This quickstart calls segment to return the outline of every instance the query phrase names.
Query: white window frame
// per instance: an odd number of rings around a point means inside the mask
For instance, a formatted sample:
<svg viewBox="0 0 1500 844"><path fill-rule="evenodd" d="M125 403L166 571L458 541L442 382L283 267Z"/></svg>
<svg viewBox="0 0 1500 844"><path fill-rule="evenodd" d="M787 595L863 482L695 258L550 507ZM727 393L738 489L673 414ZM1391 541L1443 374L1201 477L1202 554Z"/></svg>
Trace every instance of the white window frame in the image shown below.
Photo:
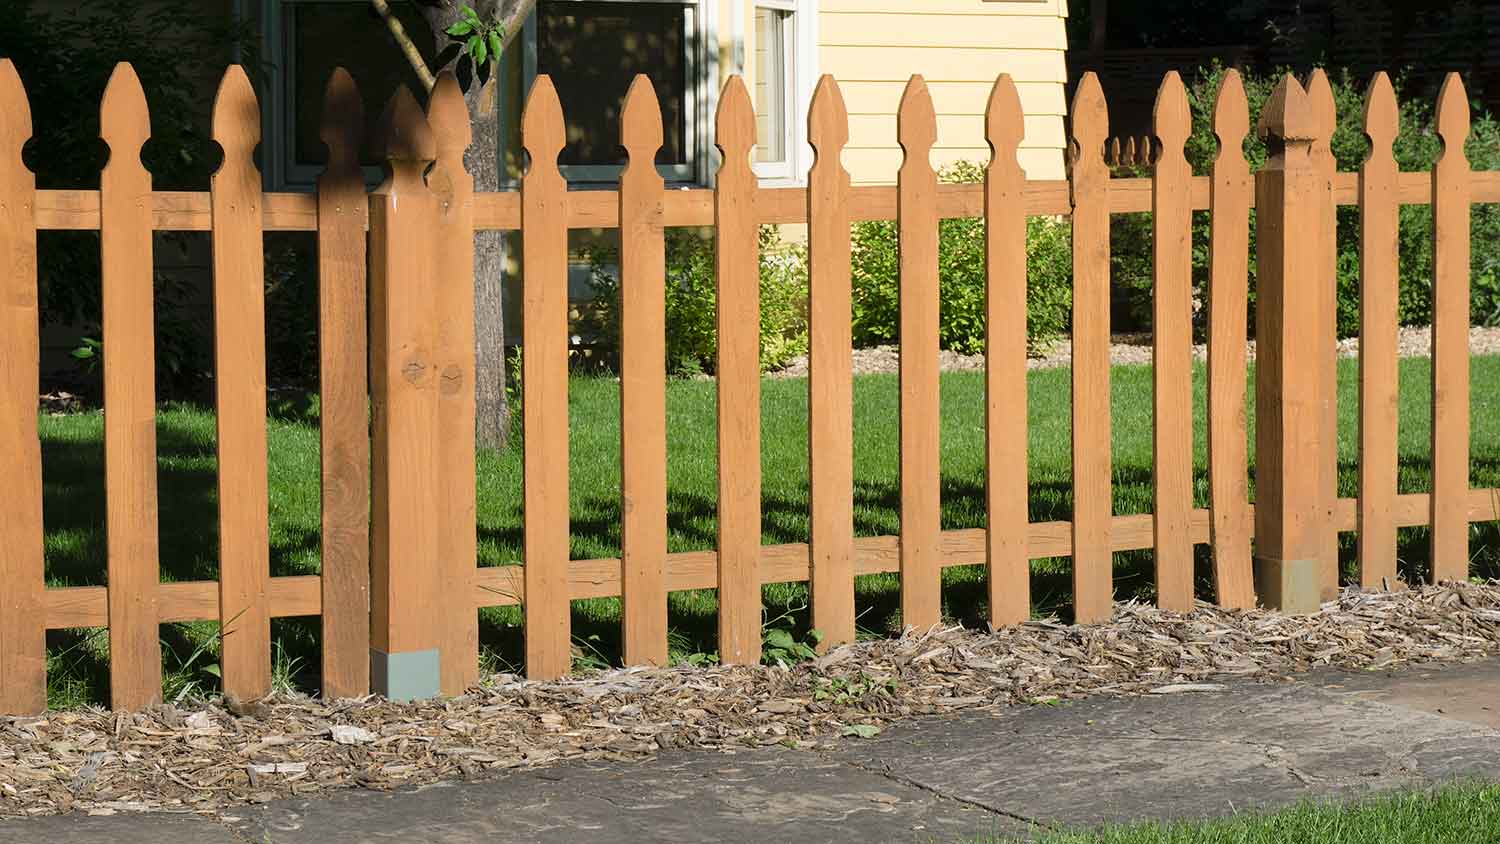
<svg viewBox="0 0 1500 844"><path fill-rule="evenodd" d="M787 160L777 162L752 162L752 167L764 186L804 186L815 155L807 139L807 117L819 75L818 48L818 0L733 0L736 9L743 9L742 3L749 3L754 8L774 9L792 13L792 23L788 53L792 58L791 73L787 74L787 89L783 102L788 111L785 116ZM753 21L753 17L737 13L736 42L742 45L746 40L744 29L747 20ZM754 58L743 51L737 56L742 76L753 64Z"/></svg>
<svg viewBox="0 0 1500 844"><path fill-rule="evenodd" d="M708 184L715 169L716 152L711 130L718 97L717 0L546 0L551 3L572 2L673 3L684 7L684 41L687 51L686 61L685 110L687 163L659 165L658 170L669 185ZM623 165L562 165L559 172L571 183L586 186L590 184L609 187L618 181ZM523 101L537 75L536 9L527 18L518 40L523 61L521 84ZM501 138L507 137L502 126Z"/></svg>

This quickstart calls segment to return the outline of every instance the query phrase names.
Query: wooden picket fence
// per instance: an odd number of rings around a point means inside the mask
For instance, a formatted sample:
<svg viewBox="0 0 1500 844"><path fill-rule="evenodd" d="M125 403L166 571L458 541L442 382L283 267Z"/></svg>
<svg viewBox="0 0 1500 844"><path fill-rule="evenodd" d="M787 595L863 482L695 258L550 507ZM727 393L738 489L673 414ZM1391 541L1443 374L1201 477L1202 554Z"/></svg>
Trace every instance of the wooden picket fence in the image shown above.
<svg viewBox="0 0 1500 844"><path fill-rule="evenodd" d="M1470 203L1500 201L1500 173L1471 173L1462 153L1469 115L1461 81L1450 77L1439 98L1436 128L1447 150L1432 173L1399 173L1391 153L1398 107L1383 74L1371 86L1365 115L1373 152L1359 173L1337 173L1329 147L1335 108L1326 76L1281 82L1261 121L1274 155L1253 178L1240 150L1250 122L1239 77L1227 73L1213 116L1222 151L1208 176L1194 176L1183 154L1190 118L1185 87L1173 73L1159 90L1151 178L1112 178L1106 161L1107 107L1096 78L1085 77L1073 101L1070 180L1027 180L1016 159L1024 122L1015 84L997 80L984 126L994 154L983 185L940 184L929 160L937 123L926 84L914 77L900 102L898 135L906 155L895 186L853 187L840 162L849 124L837 83L823 78L811 105L809 138L818 155L806 187L760 188L748 162L756 126L749 93L735 78L720 98L716 139L725 159L714 189L666 190L653 162L663 131L652 85L637 79L624 106L621 141L630 158L616 190L569 192L555 160L564 143L563 113L550 80L539 77L525 107L522 136L532 164L518 192L476 193L461 160L470 132L457 83L443 76L425 113L404 89L386 109L389 180L367 195L357 161L364 116L353 80L340 70L329 82L322 131L331 159L315 194L264 193L250 155L260 136L256 96L240 68L229 68L214 103L213 134L226 155L207 192L155 192L137 154L150 132L144 96L130 66L118 67L103 96L100 132L113 151L97 190L38 190L20 155L30 131L28 101L15 68L0 60L0 471L9 499L0 510L0 712L31 712L45 707L45 630L108 626L112 706L138 708L161 696L160 622L219 620L225 693L251 699L269 690L270 618L321 615L323 694L353 696L371 689L370 653L440 652L440 691L454 694L477 679L477 608L523 604L527 674L552 679L570 670L570 600L621 595L627 664L666 661L668 591L718 588L720 657L728 664L760 660L762 583L810 581L812 622L832 645L855 638L854 577L898 570L903 622L920 629L940 622L942 568L978 564L988 567L991 622L1014 625L1030 613L1029 559L1071 556L1076 620L1096 624L1111 616L1113 553L1153 548L1160 605L1192 609L1194 544L1211 545L1216 602L1230 608L1265 603L1299 611L1338 588L1337 532L1358 529L1360 584L1377 589L1396 585L1396 528L1430 524L1435 579L1467 576L1469 522L1497 518L1496 491L1468 488L1468 219ZM46 587L38 413L37 230L96 230L102 234L108 586ZM159 582L151 292L153 229L212 232L220 554L218 582ZM318 233L322 434L322 575L269 576L262 236L278 229ZM569 559L567 230L599 227L622 230L622 557ZM717 551L667 553L663 229L673 225L717 228L719 541ZM474 229L520 229L523 242L525 566L476 567L472 255ZM761 545L757 226L808 222L810 271L810 543ZM849 224L897 219L900 248L900 536L854 537ZM987 220L987 529L941 530L939 473L938 220L979 215ZM1028 517L1026 370L1026 218L1071 217L1073 236L1073 519L1033 524ZM1112 501L1109 341L1110 216L1151 211L1154 222L1154 514L1115 516ZM1400 204L1431 204L1436 238L1432 492L1396 494L1396 220ZM1360 496L1338 499L1335 486L1334 210L1351 203L1361 209ZM1191 214L1206 209L1212 218L1209 318L1210 507L1192 507ZM1245 404L1249 210L1258 208L1257 505L1249 503Z"/></svg>

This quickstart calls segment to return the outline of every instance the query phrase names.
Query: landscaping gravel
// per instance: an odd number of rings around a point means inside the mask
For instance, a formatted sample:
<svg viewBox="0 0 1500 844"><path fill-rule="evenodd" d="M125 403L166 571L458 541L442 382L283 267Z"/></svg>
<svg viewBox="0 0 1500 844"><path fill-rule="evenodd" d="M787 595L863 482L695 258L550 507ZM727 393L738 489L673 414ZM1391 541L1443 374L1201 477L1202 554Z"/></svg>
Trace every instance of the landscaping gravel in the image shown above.
<svg viewBox="0 0 1500 844"><path fill-rule="evenodd" d="M1111 347L1112 365L1150 364L1152 360L1152 337L1147 333L1113 335ZM899 372L899 349L895 344L853 350L853 370L854 374L893 373ZM1431 354L1431 327L1404 327L1398 333L1398 355L1402 357L1425 357ZM1071 365L1071 339L1065 338L1056 342L1043 352L1028 359L1028 369L1040 369L1064 367ZM1500 328L1476 327L1470 330L1470 350L1473 355L1500 354ZM944 349L939 355L942 371L980 370L984 368L983 355L966 355ZM795 358L785 369L771 373L771 377L806 377L808 370L807 357ZM1358 357L1359 341L1356 336L1337 343L1340 357ZM1207 359L1207 344L1194 345L1194 357L1199 360ZM1251 339L1247 344L1247 358L1252 361L1255 356L1255 342Z"/></svg>

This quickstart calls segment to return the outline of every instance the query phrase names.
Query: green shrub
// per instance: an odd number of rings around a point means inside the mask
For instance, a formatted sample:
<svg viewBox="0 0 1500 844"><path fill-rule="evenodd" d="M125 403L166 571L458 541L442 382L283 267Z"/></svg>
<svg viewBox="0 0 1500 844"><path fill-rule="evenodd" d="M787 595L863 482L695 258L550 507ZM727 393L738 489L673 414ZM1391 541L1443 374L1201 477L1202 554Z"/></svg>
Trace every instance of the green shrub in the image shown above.
<svg viewBox="0 0 1500 844"><path fill-rule="evenodd" d="M673 229L666 232L666 313L667 369L672 376L686 376L713 370L716 364L717 340L715 245L712 229ZM772 227L762 227L760 234L761 368L774 370L807 351L807 279L805 250L779 242ZM620 285L617 274L618 250L614 247L591 247L586 253L596 297L580 318L580 329L601 346L599 358L611 364L616 360L620 339L619 319Z"/></svg>
<svg viewBox="0 0 1500 844"><path fill-rule="evenodd" d="M985 225L981 218L943 219L939 225L940 346L968 355L984 351L986 290ZM892 221L868 221L854 225L852 283L854 344L861 347L893 343L898 339L899 250L896 224ZM1055 337L1067 327L1071 300L1071 227L1053 220L1033 217L1028 220L1028 343L1033 349ZM943 180L951 182L982 182L983 172L978 165L962 162L942 172Z"/></svg>
<svg viewBox="0 0 1500 844"><path fill-rule="evenodd" d="M1125 329L1149 327L1151 304L1151 223L1149 214L1116 215L1112 222L1112 239L1116 326ZM1403 206L1399 214L1400 288L1398 320L1405 325L1430 323L1432 267L1431 208L1426 206ZM1500 207L1489 204L1472 206L1472 316L1475 324L1500 325ZM1363 132L1364 82L1352 79L1346 70L1330 73L1338 118L1331 145L1339 171L1356 172L1368 154L1369 144ZM1433 102L1401 95L1401 79L1394 80L1400 104L1400 129L1392 150L1402 171L1429 171L1441 150L1441 143L1432 128ZM1338 212L1337 252L1338 330L1342 337L1359 333L1359 213L1356 206L1341 206ZM1211 129L1214 101L1225 70L1217 66L1202 70L1188 89L1194 127L1185 150L1196 174L1209 174L1219 144ZM1500 122L1484 111L1475 111L1465 152L1474 170L1500 169ZM1200 297L1208 277L1208 214L1194 214L1194 284ZM1243 78L1253 127L1279 76L1246 74ZM1252 133L1243 147L1253 172L1266 161L1265 143ZM1251 305L1254 300L1255 246L1252 215L1251 246Z"/></svg>

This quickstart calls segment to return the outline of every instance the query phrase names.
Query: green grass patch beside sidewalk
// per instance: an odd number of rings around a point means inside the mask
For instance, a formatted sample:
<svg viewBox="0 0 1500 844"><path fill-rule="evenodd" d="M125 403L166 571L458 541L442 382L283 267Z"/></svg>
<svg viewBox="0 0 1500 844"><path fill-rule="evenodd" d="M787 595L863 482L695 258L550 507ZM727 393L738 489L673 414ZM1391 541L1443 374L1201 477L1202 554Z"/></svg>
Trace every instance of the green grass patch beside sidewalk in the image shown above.
<svg viewBox="0 0 1500 844"><path fill-rule="evenodd" d="M1343 804L1328 802L1307 802L1288 809L1201 821L1144 822L1106 826L1087 830L1040 832L1020 840L1035 844L1488 844L1500 840L1500 786L1481 783L1462 783L1432 790L1400 792ZM1016 839L980 836L971 844L998 844Z"/></svg>

